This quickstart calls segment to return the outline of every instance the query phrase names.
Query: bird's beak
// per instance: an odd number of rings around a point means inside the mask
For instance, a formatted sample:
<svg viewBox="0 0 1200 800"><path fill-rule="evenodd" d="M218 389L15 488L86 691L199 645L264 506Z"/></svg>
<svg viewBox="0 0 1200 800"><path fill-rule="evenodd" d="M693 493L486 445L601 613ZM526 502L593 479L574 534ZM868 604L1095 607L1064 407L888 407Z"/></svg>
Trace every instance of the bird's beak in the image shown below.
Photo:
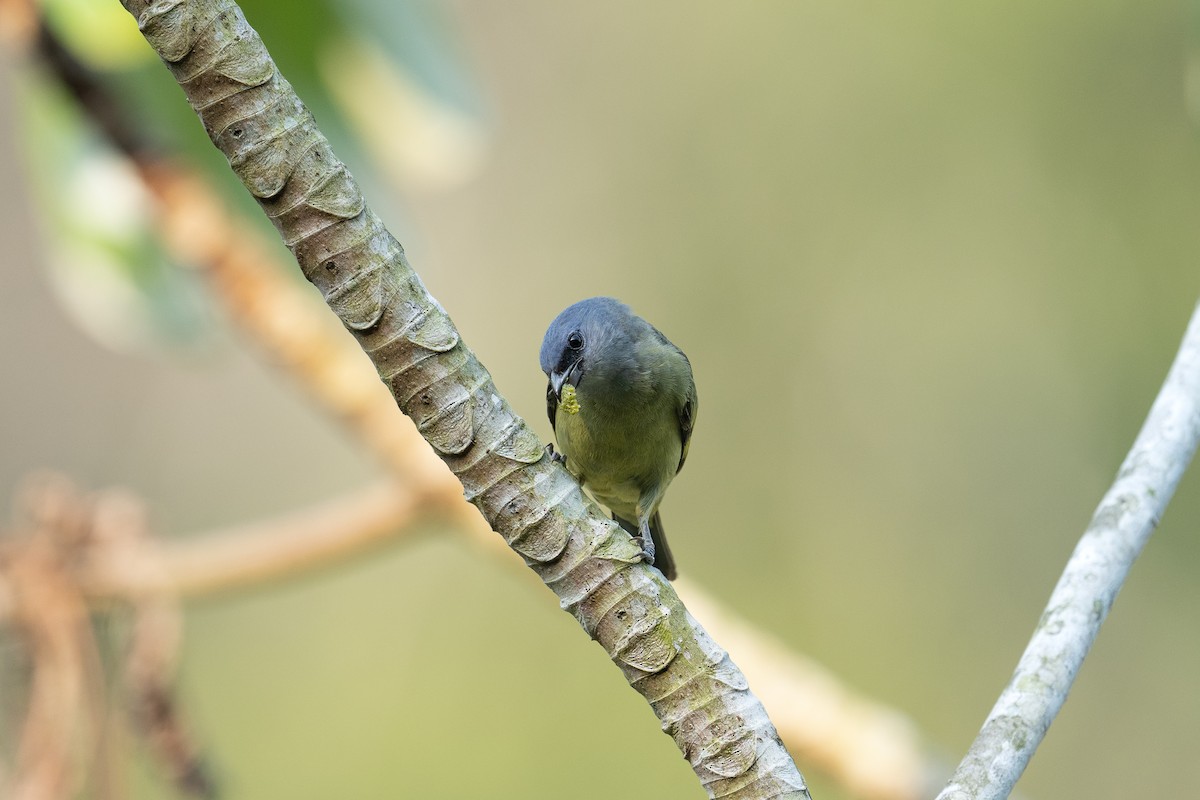
<svg viewBox="0 0 1200 800"><path fill-rule="evenodd" d="M551 373L549 379L551 387L556 397L561 399L562 387L567 384L577 387L582 377L583 371L583 361L581 357L575 361L571 366L564 371L555 371Z"/></svg>

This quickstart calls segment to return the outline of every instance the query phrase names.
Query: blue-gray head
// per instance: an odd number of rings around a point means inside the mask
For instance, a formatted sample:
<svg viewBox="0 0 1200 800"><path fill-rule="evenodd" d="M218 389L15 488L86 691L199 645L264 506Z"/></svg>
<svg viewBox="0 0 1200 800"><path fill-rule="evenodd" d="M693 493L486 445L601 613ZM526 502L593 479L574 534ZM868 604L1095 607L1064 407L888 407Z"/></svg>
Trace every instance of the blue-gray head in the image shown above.
<svg viewBox="0 0 1200 800"><path fill-rule="evenodd" d="M578 387L584 379L589 367L602 368L606 366L598 356L622 351L622 347L649 325L632 313L628 306L611 297L595 297L580 301L568 307L553 320L546 333L540 351L540 366L549 379L552 391L559 396L565 383Z"/></svg>
<svg viewBox="0 0 1200 800"><path fill-rule="evenodd" d="M639 320L624 303L609 297L590 297L565 308L552 322L541 342L541 371L545 373L556 396L561 393L565 384L579 386L590 361L595 361L595 356L626 336L632 320Z"/></svg>

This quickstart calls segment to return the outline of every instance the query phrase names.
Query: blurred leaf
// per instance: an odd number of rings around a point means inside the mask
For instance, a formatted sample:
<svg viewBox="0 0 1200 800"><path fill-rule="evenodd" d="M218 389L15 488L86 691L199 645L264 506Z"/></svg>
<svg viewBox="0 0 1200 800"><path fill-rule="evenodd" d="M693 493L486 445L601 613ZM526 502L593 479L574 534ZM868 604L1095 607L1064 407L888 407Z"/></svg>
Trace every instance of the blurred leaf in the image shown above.
<svg viewBox="0 0 1200 800"><path fill-rule="evenodd" d="M130 14L117 3L97 2L93 0L41 0L41 9L46 21L55 33L76 56L89 65L98 68L118 68L156 61L152 52L139 32Z"/></svg>
<svg viewBox="0 0 1200 800"><path fill-rule="evenodd" d="M87 334L117 351L154 351L164 346L195 345L207 327L208 312L197 279L169 261L156 238L151 200L131 164L109 148L84 122L72 102L47 80L33 77L22 88L26 141L35 200L41 207L51 284L71 316Z"/></svg>
<svg viewBox="0 0 1200 800"><path fill-rule="evenodd" d="M343 37L327 37L318 57L321 76L339 109L348 117L373 157L399 186L442 186L459 184L473 175L481 162L486 143L486 133L477 92L454 43L453 32L440 13L440 5L429 0L350 0L339 5L353 31Z"/></svg>
<svg viewBox="0 0 1200 800"><path fill-rule="evenodd" d="M386 52L368 38L346 38L323 48L321 62L322 72L333 97L354 126L372 156L396 185L404 187L421 186L443 187L463 183L478 170L485 148L485 134L478 118L465 113L413 80L413 75L390 60Z"/></svg>
<svg viewBox="0 0 1200 800"><path fill-rule="evenodd" d="M369 34L423 92L438 99L440 103L455 108L463 115L478 117L480 113L478 92L460 54L450 22L442 14L443 4L434 0L347 0L339 5L355 29Z"/></svg>
<svg viewBox="0 0 1200 800"><path fill-rule="evenodd" d="M471 86L432 4L404 2L392 7L372 2L337 4L322 0L299 0L285 5L247 0L246 14L272 44L272 54L322 123L327 137L370 186L379 175L403 186L442 186L460 182L474 173L481 159L485 139ZM155 239L149 201L135 174L89 129L68 98L56 94L50 84L33 82L25 90L28 142L33 152L33 178L46 219L48 257L54 289L80 326L108 346L121 351L194 343L205 327L203 301L191 275L172 266ZM138 33L133 19L117 5L70 0L46 0L44 11L50 31L119 99L130 130L148 131L149 145L211 169L216 187L259 228L275 237L251 200L223 166L177 89Z"/></svg>

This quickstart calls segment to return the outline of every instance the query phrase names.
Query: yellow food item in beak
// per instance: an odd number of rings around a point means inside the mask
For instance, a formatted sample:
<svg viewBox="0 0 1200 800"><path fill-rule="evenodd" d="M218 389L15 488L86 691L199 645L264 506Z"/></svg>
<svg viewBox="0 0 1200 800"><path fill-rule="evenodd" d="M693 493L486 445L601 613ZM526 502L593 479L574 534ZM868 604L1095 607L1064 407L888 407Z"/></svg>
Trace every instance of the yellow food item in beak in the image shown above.
<svg viewBox="0 0 1200 800"><path fill-rule="evenodd" d="M576 391L573 385L567 384L562 388L560 399L560 406L566 413L574 415L579 412L580 406L576 395Z"/></svg>

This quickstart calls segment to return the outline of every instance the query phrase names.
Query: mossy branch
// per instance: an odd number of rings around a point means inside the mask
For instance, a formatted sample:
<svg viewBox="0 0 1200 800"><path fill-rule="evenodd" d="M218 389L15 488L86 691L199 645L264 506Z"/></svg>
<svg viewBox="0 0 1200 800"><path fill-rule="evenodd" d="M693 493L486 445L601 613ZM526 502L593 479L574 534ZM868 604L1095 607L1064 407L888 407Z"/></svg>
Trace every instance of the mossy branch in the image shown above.
<svg viewBox="0 0 1200 800"><path fill-rule="evenodd" d="M541 442L496 390L487 371L462 341L454 325L409 266L400 245L366 204L360 191L235 4L226 0L121 0L145 36L175 76L211 138L281 234L305 274L365 350L396 401L463 484L465 495L559 597L561 604L606 651L631 683L648 701L713 798L807 798L804 781L740 671L688 613L661 574L640 562L638 547L590 502L563 468L544 457Z"/></svg>

